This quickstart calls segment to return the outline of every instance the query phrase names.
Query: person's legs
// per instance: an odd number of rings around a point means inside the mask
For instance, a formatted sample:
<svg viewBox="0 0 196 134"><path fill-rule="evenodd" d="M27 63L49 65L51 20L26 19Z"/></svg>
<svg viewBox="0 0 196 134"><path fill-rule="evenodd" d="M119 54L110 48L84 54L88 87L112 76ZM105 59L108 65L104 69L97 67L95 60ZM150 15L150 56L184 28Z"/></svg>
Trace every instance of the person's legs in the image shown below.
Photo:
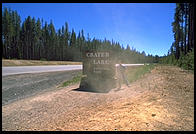
<svg viewBox="0 0 196 134"><path fill-rule="evenodd" d="M121 80L119 78L118 83L118 89L122 88L121 87Z"/></svg>
<svg viewBox="0 0 196 134"><path fill-rule="evenodd" d="M117 74L118 86L118 87L116 88L121 89L122 79L122 75L120 71L121 70L117 70Z"/></svg>
<svg viewBox="0 0 196 134"><path fill-rule="evenodd" d="M121 77L119 73L118 74L118 89L122 88L121 87Z"/></svg>
<svg viewBox="0 0 196 134"><path fill-rule="evenodd" d="M128 87L129 87L129 82L127 78L124 73L122 73L123 77L123 79Z"/></svg>

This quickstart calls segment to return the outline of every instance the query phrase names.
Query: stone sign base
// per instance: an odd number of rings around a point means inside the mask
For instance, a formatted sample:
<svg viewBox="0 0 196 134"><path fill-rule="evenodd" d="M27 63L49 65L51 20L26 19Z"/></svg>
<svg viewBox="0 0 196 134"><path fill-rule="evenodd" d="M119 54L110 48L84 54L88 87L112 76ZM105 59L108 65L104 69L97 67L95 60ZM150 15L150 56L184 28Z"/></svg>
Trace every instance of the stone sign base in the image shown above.
<svg viewBox="0 0 196 134"><path fill-rule="evenodd" d="M114 79L115 75L115 62L111 59L113 59L112 53L108 51L86 51L83 55L83 76L85 77L82 77L79 89L84 91L101 92L108 92L112 89L116 87L116 80Z"/></svg>
<svg viewBox="0 0 196 134"><path fill-rule="evenodd" d="M102 93L106 92L109 92L111 89L116 88L116 80L114 78L102 79L98 77L82 77L80 85L80 89L87 91L97 92L101 92L99 93L104 92Z"/></svg>

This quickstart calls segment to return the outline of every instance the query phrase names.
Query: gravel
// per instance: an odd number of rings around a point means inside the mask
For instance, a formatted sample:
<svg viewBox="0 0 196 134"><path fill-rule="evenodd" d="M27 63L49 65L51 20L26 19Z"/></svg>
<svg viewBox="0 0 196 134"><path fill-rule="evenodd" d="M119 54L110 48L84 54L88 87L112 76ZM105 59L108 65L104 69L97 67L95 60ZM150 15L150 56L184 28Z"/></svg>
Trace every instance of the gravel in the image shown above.
<svg viewBox="0 0 196 134"><path fill-rule="evenodd" d="M63 82L71 79L78 74L82 70L75 70L73 71L65 71L45 73L25 74L14 75L8 76L2 76L2 105L5 105L15 101L18 100L34 95L48 91L50 91L55 89L57 88L54 88Z"/></svg>

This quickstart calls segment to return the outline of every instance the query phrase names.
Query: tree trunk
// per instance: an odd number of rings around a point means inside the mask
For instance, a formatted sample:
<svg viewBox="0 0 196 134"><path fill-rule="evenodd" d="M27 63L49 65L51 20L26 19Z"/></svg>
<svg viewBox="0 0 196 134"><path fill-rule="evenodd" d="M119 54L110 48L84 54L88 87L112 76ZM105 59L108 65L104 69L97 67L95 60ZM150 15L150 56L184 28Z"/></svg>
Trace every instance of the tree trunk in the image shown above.
<svg viewBox="0 0 196 134"><path fill-rule="evenodd" d="M189 16L188 29L189 29L188 32L188 51L190 51L193 47L194 49L194 3L190 3L189 6Z"/></svg>

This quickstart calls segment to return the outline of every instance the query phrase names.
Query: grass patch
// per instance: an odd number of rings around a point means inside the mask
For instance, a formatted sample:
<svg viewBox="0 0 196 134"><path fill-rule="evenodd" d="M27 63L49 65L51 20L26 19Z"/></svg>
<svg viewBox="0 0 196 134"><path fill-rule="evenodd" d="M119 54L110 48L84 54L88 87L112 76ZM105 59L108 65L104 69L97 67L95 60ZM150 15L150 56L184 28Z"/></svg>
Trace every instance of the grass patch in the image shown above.
<svg viewBox="0 0 196 134"><path fill-rule="evenodd" d="M128 67L127 70L126 74L127 72L127 77L130 83L135 81L140 78L145 74L150 72L154 67L156 65L152 64L148 64L150 65L138 66Z"/></svg>
<svg viewBox="0 0 196 134"><path fill-rule="evenodd" d="M62 83L61 87L65 87L76 83L80 82L82 77L82 73L79 73L78 75L74 77L70 80L66 81L63 83Z"/></svg>
<svg viewBox="0 0 196 134"><path fill-rule="evenodd" d="M131 82L135 81L140 78L145 74L150 72L155 66L154 64L148 64L150 65L138 66L127 67L126 73L128 78L129 82ZM80 82L82 77L82 72L81 72L76 76L74 77L70 80L66 81L63 83L62 83L61 87L65 87L76 83Z"/></svg>

